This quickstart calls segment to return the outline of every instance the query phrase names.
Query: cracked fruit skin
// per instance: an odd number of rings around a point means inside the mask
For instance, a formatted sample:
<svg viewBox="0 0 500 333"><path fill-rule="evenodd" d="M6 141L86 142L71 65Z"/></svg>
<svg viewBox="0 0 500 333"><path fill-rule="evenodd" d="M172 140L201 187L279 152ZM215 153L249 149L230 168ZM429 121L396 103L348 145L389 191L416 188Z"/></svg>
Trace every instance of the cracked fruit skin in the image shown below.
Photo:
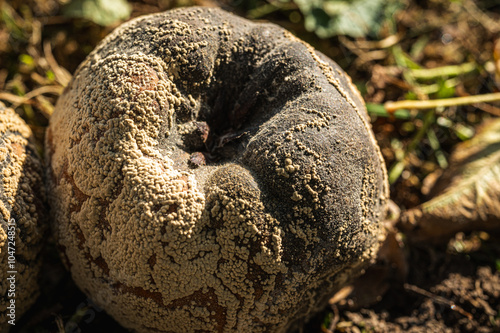
<svg viewBox="0 0 500 333"><path fill-rule="evenodd" d="M346 74L334 62L274 24L250 22L219 9L192 7L137 18L121 26L104 39L80 66L58 102L46 135L50 202L61 255L78 286L125 327L140 332L282 332L298 327L324 306L330 296L360 272L374 258L383 230L380 224L388 194L385 167L373 135L362 99Z"/></svg>

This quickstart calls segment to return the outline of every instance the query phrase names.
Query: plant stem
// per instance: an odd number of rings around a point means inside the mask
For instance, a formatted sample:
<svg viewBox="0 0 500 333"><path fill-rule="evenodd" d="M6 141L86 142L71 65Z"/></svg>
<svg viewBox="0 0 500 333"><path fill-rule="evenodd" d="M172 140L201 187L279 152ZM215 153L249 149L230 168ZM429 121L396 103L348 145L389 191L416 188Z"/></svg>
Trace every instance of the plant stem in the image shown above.
<svg viewBox="0 0 500 333"><path fill-rule="evenodd" d="M398 109L429 109L441 107L445 107L459 105L463 105L480 103L489 102L500 101L500 93L492 93L488 94L470 96L453 98L446 99L426 100L407 100L392 102L386 102L384 106L388 112L393 112Z"/></svg>
<svg viewBox="0 0 500 333"><path fill-rule="evenodd" d="M469 62L471 63L466 63L459 65L446 66L428 69L411 69L410 74L416 79L421 79L425 80L449 76L456 76L474 71L477 66L475 62Z"/></svg>

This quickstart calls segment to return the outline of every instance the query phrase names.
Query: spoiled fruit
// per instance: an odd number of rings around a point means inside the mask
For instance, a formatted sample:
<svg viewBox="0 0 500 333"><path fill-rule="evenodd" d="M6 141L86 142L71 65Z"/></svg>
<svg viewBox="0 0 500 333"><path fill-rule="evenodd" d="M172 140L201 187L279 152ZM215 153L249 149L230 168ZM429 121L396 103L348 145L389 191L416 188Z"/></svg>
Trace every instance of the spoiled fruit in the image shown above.
<svg viewBox="0 0 500 333"><path fill-rule="evenodd" d="M47 224L46 217L45 192L42 180L42 165L33 141L32 132L25 122L11 109L0 103L0 268L0 332L7 331L11 325L17 323L20 317L35 301L39 294L38 276L42 262L40 256L41 249Z"/></svg>
<svg viewBox="0 0 500 333"><path fill-rule="evenodd" d="M370 127L364 104L347 75L332 61L277 25L251 22L220 10L192 7L136 18L113 31L86 59L59 100L48 128L46 146L49 168L49 185L54 224L63 258L78 286L124 326L142 332L282 332L300 325L326 304L330 296L356 275L375 257L383 231L380 223L387 198L387 184L384 164Z"/></svg>

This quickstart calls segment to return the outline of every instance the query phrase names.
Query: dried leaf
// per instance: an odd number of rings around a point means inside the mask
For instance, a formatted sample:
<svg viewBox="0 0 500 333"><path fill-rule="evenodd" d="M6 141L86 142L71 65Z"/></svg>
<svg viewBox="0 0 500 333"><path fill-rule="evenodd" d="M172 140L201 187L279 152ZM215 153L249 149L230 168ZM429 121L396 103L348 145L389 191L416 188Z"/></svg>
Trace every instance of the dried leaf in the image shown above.
<svg viewBox="0 0 500 333"><path fill-rule="evenodd" d="M482 126L477 135L470 140L462 143L457 146L450 159L450 166L444 173L432 191L439 194L431 200L415 208L403 213L398 227L407 233L412 240L437 240L449 237L459 231L500 229L500 119L495 119Z"/></svg>

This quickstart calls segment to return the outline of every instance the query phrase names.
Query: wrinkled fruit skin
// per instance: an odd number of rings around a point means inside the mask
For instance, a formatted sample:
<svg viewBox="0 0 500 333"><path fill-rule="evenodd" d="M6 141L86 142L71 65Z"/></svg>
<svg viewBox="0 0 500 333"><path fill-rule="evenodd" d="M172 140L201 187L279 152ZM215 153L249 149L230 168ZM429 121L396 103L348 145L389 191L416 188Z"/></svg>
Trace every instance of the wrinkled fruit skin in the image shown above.
<svg viewBox="0 0 500 333"><path fill-rule="evenodd" d="M47 228L45 198L45 190L42 176L43 168L35 146L30 128L14 111L0 103L0 268L0 332L6 331L14 323L19 323L20 317L35 301L39 294L38 278L41 265L40 254L44 239L44 233Z"/></svg>
<svg viewBox="0 0 500 333"><path fill-rule="evenodd" d="M332 61L276 25L251 22L217 9L191 7L138 18L117 28L87 58L58 102L47 133L46 148L49 166L49 189L54 225L63 258L78 286L125 327L144 332L282 332L301 324L325 304L329 297L373 260L383 231L380 224L387 197L385 168L369 124L362 100L344 72Z"/></svg>

